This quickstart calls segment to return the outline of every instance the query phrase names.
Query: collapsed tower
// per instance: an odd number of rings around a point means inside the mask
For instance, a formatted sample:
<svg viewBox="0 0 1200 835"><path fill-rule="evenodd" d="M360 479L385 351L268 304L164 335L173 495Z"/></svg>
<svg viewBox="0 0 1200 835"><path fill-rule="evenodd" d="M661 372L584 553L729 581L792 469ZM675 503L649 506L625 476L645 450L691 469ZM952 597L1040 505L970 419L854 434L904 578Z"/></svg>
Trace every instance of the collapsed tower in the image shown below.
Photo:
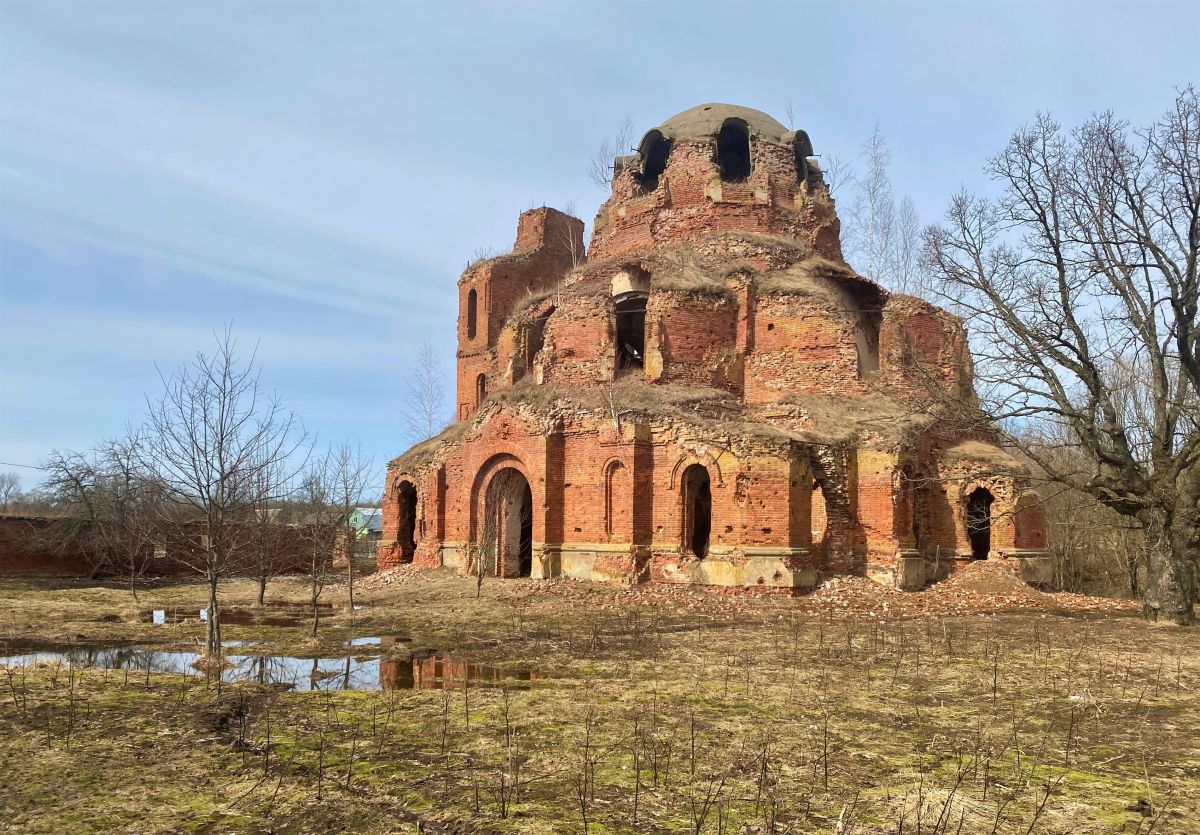
<svg viewBox="0 0 1200 835"><path fill-rule="evenodd" d="M522 213L512 253L470 264L459 281L456 423L388 464L380 567L409 562L498 575L794 588L812 585L820 572L857 573L913 589L973 558L1019 559L1026 578L1046 582L1045 522L1018 462L1002 450L977 408L966 336L960 320L921 299L889 293L843 261L838 219L806 132L789 130L763 112L731 105L706 104L681 113L644 135L636 154L615 160L611 196L599 210L585 258L582 221L546 207Z"/></svg>

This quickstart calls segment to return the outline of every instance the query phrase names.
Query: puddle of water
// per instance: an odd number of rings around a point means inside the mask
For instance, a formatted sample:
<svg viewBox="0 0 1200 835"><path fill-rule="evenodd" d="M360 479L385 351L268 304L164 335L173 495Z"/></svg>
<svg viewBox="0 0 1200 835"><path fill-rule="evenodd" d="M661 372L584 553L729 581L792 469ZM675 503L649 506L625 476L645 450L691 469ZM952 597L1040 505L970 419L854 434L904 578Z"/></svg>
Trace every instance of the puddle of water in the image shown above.
<svg viewBox="0 0 1200 835"><path fill-rule="evenodd" d="M369 637L363 637L355 638L348 642L348 646L379 646L381 643L381 638L378 636L371 636Z"/></svg>
<svg viewBox="0 0 1200 835"><path fill-rule="evenodd" d="M385 658L378 655L368 655L316 658L257 654L227 655L229 665L219 675L224 682L247 681L305 691L329 690L457 689L466 684L471 687L525 686L535 677L529 668L472 663L442 653L414 658ZM195 652L159 650L145 645L85 645L66 648L47 646L0 657L0 666L20 667L41 663L61 663L84 667L142 672L202 675L194 666L201 654ZM231 641L223 643L227 648L244 647L248 642Z"/></svg>
<svg viewBox="0 0 1200 835"><path fill-rule="evenodd" d="M222 609L222 623L229 625L252 625L286 627L296 626L311 621L311 606L306 604L279 603L261 609L254 607L230 607ZM205 623L209 617L207 608L197 609L149 609L139 612L139 621L156 625L174 624L197 620ZM332 604L321 604L317 609L323 619L336 613Z"/></svg>

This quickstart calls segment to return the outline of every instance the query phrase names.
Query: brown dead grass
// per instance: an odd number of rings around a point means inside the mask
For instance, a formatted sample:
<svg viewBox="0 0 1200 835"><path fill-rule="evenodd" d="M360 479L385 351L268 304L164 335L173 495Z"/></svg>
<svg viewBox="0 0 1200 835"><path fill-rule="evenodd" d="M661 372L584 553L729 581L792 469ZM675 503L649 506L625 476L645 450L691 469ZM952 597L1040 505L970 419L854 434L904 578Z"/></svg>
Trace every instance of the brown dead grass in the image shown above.
<svg viewBox="0 0 1200 835"><path fill-rule="evenodd" d="M7 831L415 832L521 833L583 832L578 782L587 775L586 810L594 832L694 832L703 798L714 801L700 831L741 833L842 831L874 835L914 829L919 806L926 831L963 833L1131 833L1157 819L1156 833L1185 833L1200 813L1199 659L1190 630L1150 626L1109 606L1067 618L1033 597L1015 612L984 569L963 570L959 583L908 596L858 578L838 579L803 597L708 594L694 588L654 586L620 589L569 581L487 581L477 602L472 579L407 567L359 583L365 612L329 618L343 637L389 631L480 663L519 663L535 670L528 687L508 690L280 693L247 684L218 693L199 677L122 675L39 666L25 669L0 690L0 807ZM100 617L123 609L127 591L11 581L2 585L4 630L37 631L46 611L69 612L79 633L115 628ZM143 591L153 602L203 600L203 586L192 583ZM306 640L301 626L252 633L290 648ZM230 605L249 602L253 586L234 583L227 589ZM302 588L284 580L272 595L299 596ZM198 622L172 631L182 641L204 629ZM919 610L901 609L900 601L924 599Z"/></svg>
<svg viewBox="0 0 1200 835"><path fill-rule="evenodd" d="M1019 471L1024 467L1014 456L997 446L977 441L963 441L942 450L940 455L947 460L981 464L1009 471Z"/></svg>

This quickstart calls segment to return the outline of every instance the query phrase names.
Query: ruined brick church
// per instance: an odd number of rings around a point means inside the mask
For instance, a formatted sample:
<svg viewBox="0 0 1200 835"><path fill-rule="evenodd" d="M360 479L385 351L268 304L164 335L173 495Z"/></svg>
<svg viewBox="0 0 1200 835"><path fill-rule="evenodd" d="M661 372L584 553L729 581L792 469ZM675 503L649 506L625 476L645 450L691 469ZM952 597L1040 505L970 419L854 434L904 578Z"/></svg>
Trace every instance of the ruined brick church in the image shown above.
<svg viewBox="0 0 1200 835"><path fill-rule="evenodd" d="M1044 567L1045 522L1019 463L997 445L995 433L979 418L962 321L921 299L888 292L843 261L837 216L807 134L746 107L710 103L682 112L644 135L635 154L615 159L611 196L599 211L585 256L582 221L549 208L522 213L512 253L472 263L459 280L456 423L389 463L379 566L407 563L503 576L794 588L811 586L823 572L861 574L916 589L970 559L1014 559L1033 580Z"/></svg>

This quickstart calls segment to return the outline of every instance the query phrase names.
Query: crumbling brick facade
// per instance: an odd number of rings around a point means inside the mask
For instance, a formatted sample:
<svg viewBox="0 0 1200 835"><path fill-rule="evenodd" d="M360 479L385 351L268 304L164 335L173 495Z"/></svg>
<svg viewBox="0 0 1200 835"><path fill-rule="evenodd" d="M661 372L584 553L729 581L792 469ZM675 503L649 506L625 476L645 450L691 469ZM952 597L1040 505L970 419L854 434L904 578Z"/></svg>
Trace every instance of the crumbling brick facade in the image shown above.
<svg viewBox="0 0 1200 835"><path fill-rule="evenodd" d="M514 252L470 265L459 282L456 424L389 463L380 566L409 562L492 574L791 588L812 584L820 572L861 573L911 589L971 558L1037 557L1045 546L1044 520L1017 462L997 446L995 434L978 417L965 332L960 320L921 300L893 294L854 272L842 259L837 215L806 135L748 108L713 104L686 111L646 134L636 155L615 160L611 198L600 208L585 259L581 221L545 207L521 215Z"/></svg>

